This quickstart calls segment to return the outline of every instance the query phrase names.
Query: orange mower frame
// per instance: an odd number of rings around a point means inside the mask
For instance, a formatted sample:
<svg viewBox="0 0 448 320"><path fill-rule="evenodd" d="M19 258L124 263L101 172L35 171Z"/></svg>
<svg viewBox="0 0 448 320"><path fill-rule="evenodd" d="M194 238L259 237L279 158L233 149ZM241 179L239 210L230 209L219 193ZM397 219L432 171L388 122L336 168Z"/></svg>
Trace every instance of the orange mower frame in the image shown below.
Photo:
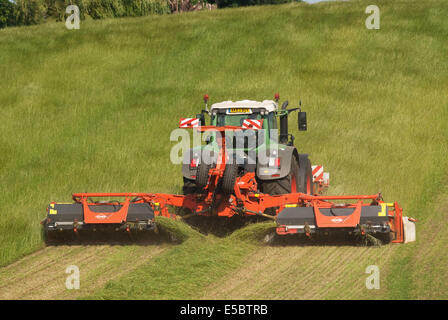
<svg viewBox="0 0 448 320"><path fill-rule="evenodd" d="M197 127L198 131L213 131L221 133L218 137L219 152L217 166L209 170L209 182L200 193L187 195L180 195L161 193L79 193L73 194L73 200L82 206L84 220L83 224L91 224L96 225L107 224L126 225L128 211L131 204L149 204L155 216L162 216L175 219L176 215L170 212L170 207L186 208L190 210L193 215L231 217L235 215L255 216L259 215L277 222L276 232L280 235L303 233L309 237L317 230L343 230L351 232L358 232L362 235L370 233L369 224L360 222L364 211L375 209L377 215L382 217L384 222L382 228L388 228L393 235L392 243L404 243L403 211L397 202L387 203L383 201L381 194L368 195L334 196L313 195L295 192L281 195L273 195L263 194L258 191L257 180L254 172L249 172L240 177L236 177L233 194L217 193L218 184L225 171L228 157L224 135L224 131L241 130L241 127L227 126L220 127L210 126ZM112 204L119 206L117 210L104 212L93 210L94 206L111 204L106 202L96 202L89 200L98 197L123 197L124 201ZM286 220L280 216L289 210L293 210L291 216L300 220L302 214L312 212L314 223L310 220L305 221L302 225L293 225L281 222ZM355 202L340 204L333 201L355 200ZM265 214L266 210L274 208L275 215ZM338 210L346 214L328 214ZM128 225L125 230L130 230Z"/></svg>

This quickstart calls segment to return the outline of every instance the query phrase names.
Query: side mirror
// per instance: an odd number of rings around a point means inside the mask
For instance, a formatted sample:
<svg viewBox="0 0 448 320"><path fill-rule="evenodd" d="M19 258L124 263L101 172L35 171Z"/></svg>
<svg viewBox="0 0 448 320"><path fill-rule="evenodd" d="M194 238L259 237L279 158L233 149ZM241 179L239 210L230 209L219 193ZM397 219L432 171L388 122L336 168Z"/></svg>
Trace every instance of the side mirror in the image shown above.
<svg viewBox="0 0 448 320"><path fill-rule="evenodd" d="M205 121L205 117L203 113L199 114L197 114L196 117L198 120L199 118L200 126L204 126L206 125Z"/></svg>
<svg viewBox="0 0 448 320"><path fill-rule="evenodd" d="M301 131L306 131L307 129L307 121L306 112L304 112L300 111L298 114L298 130Z"/></svg>

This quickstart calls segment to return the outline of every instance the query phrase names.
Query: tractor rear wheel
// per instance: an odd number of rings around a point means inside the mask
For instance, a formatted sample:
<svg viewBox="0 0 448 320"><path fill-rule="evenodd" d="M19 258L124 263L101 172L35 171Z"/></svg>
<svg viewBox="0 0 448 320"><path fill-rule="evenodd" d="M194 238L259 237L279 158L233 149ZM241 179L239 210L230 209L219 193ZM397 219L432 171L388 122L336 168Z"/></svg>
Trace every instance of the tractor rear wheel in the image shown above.
<svg viewBox="0 0 448 320"><path fill-rule="evenodd" d="M271 195L278 195L290 193L294 192L298 192L299 171L299 167L297 159L293 156L291 163L291 168L289 174L283 178L274 180L268 180L262 181L261 186L261 192Z"/></svg>
<svg viewBox="0 0 448 320"><path fill-rule="evenodd" d="M223 175L222 190L227 194L232 194L234 191L235 184L236 182L236 178L238 174L238 165L234 163L230 163L232 164L227 164Z"/></svg>

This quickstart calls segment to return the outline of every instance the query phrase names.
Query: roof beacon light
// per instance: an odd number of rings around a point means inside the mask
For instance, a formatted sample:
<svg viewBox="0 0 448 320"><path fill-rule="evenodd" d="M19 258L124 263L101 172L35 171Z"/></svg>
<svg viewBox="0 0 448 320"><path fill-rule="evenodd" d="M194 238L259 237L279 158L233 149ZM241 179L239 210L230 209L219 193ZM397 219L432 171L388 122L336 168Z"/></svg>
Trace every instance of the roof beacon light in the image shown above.
<svg viewBox="0 0 448 320"><path fill-rule="evenodd" d="M209 112L208 108L208 104L209 96L208 94L205 94L203 98L205 104L205 108L206 112Z"/></svg>

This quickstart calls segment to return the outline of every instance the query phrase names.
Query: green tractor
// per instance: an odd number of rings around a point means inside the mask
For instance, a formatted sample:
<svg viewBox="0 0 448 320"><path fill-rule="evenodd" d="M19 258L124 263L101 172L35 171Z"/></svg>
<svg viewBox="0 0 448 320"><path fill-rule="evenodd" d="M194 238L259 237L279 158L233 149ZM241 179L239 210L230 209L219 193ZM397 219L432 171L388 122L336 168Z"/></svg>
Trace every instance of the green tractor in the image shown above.
<svg viewBox="0 0 448 320"><path fill-rule="evenodd" d="M257 183L260 192L271 195L278 195L299 192L309 194L314 194L314 185L311 162L307 154L300 154L294 144L294 137L288 131L288 117L291 112L298 110L298 128L301 132L307 130L306 112L301 111L301 107L288 109L288 101L284 102L280 109L278 103L279 96L275 94L275 100L265 100L261 102L248 100L236 101L228 101L212 104L209 111L207 106L208 96L204 96L205 108L196 118L200 126L206 126L204 113L210 115L210 125L218 127L229 126L240 127L247 130L226 132L226 148L229 157L220 187L221 192L233 193L236 177L244 175L249 172L255 172ZM209 170L216 166L218 155L220 149L216 141L216 133L211 133L206 139L206 144L188 150L184 155L182 167L183 181L184 179L183 190L184 195L200 193L207 184Z"/></svg>

